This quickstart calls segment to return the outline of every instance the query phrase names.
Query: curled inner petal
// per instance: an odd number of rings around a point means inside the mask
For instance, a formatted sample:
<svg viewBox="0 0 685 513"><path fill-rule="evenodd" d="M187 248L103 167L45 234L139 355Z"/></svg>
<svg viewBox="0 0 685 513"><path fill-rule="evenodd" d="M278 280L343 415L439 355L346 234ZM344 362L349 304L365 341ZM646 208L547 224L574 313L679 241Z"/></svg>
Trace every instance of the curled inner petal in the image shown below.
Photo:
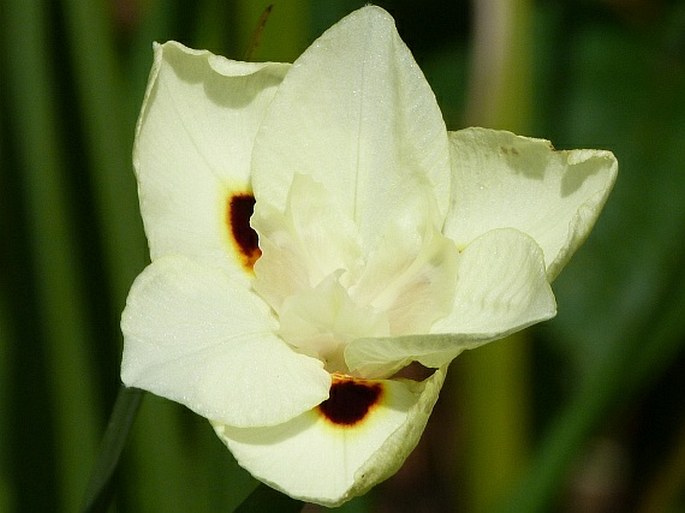
<svg viewBox="0 0 685 513"><path fill-rule="evenodd" d="M330 392L330 397L318 406L318 412L322 414L325 419L336 426L345 427L352 427L363 421L366 416L381 402L383 395L383 388L380 382L356 379L344 375L334 374Z"/></svg>
<svg viewBox="0 0 685 513"><path fill-rule="evenodd" d="M226 219L232 240L241 256L243 265L247 271L252 271L255 263L261 255L261 251L258 244L259 240L257 232L250 225L250 219L254 211L255 199L251 193L238 193L230 195L227 202Z"/></svg>
<svg viewBox="0 0 685 513"><path fill-rule="evenodd" d="M333 373L349 373L343 357L344 347L350 342L358 338L367 336L371 333L378 337L389 336L387 317L381 312L375 311L370 307L362 307L353 302L344 288L339 282L338 277L339 273L334 273L316 287L287 298L281 309L279 333L285 341L299 352L318 358L324 363L326 370Z"/></svg>

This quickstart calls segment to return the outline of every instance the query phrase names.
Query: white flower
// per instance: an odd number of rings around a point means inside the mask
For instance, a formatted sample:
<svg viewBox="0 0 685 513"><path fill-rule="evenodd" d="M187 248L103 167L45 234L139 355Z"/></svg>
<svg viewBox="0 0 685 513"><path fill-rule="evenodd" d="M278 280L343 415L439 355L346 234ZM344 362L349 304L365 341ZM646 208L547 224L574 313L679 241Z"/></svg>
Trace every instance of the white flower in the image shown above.
<svg viewBox="0 0 685 513"><path fill-rule="evenodd" d="M294 64L237 62L170 42L155 46L155 61L138 126L134 154L141 208L153 263L134 282L121 323L125 339L122 369L123 383L178 401L208 419L240 464L258 479L296 498L331 506L362 493L397 470L418 441L443 382L448 363L461 352L554 316L556 307L549 284L589 232L615 179L617 166L613 154L603 151L554 151L548 142L477 128L448 133L431 90L386 12L367 6L342 20L318 39ZM413 361L435 370L423 381L398 378L396 373Z"/></svg>

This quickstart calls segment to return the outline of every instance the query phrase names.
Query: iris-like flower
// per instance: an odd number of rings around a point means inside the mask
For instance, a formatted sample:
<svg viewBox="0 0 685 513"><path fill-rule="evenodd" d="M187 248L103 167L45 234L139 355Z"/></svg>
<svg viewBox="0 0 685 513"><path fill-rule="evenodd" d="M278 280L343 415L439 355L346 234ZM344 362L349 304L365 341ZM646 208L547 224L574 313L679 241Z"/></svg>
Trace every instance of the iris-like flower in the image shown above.
<svg viewBox="0 0 685 513"><path fill-rule="evenodd" d="M134 282L121 320L124 339L122 382L179 402L208 420L239 463L258 479L294 497L332 507L362 493L397 470L417 443L442 386L448 364L463 350L473 348L556 315L555 300L549 284L589 233L615 179L617 164L611 152L590 150L554 151L549 142L476 127L448 133L433 94L386 11L367 6L343 19L320 37L294 64L238 62L171 42L155 46L154 63L137 130L134 154L141 209L153 261ZM400 371L414 362L426 368L422 381L409 379Z"/></svg>

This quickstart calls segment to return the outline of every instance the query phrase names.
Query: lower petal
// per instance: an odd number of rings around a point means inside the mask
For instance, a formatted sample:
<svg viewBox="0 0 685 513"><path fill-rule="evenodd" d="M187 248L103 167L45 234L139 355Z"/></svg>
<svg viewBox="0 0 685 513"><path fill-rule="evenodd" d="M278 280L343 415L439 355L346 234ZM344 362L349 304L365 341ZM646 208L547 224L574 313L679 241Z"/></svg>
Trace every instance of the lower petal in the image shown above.
<svg viewBox="0 0 685 513"><path fill-rule="evenodd" d="M268 307L261 299L222 270L203 267L184 257L167 255L153 262L135 281L122 316L124 347L121 376L125 385L144 389L181 403L202 416L241 426L268 425L284 422L312 408L328 396L330 377L318 360L294 352L275 333L277 326Z"/></svg>
<svg viewBox="0 0 685 513"><path fill-rule="evenodd" d="M295 498L331 507L335 506L364 493L373 486L395 473L418 442L437 398L445 377L446 369L439 369L423 382L404 380L358 381L360 387L368 386L377 392L348 395L353 404L326 408L327 401L320 406L278 426L248 429L235 428L218 422L212 422L216 433L228 447L241 465L259 480ZM360 411L354 403L355 397L357 401L375 400ZM334 400L336 381L335 376L330 400ZM345 383L346 377L336 383ZM337 416L335 411L344 412Z"/></svg>

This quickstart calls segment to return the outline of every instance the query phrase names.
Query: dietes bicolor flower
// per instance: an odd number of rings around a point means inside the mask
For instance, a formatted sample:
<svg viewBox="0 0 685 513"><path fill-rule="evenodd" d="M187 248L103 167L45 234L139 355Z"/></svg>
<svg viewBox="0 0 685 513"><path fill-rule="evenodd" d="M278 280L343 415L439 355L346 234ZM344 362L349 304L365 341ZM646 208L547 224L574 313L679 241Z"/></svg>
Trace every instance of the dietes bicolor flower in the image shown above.
<svg viewBox="0 0 685 513"><path fill-rule="evenodd" d="M449 362L462 352L555 316L556 306L550 283L590 231L614 181L618 165L610 151L555 151L548 142L476 127L448 133L430 87L385 10L367 6L347 16L317 39L293 64L238 62L171 42L155 46L153 68L137 128L134 157L141 209L152 261L133 284L122 319L124 338L122 382L179 402L207 419L239 463L258 479L294 497L330 506L341 504L394 473L417 444L442 385ZM420 380L403 370L412 364L427 369Z"/></svg>

